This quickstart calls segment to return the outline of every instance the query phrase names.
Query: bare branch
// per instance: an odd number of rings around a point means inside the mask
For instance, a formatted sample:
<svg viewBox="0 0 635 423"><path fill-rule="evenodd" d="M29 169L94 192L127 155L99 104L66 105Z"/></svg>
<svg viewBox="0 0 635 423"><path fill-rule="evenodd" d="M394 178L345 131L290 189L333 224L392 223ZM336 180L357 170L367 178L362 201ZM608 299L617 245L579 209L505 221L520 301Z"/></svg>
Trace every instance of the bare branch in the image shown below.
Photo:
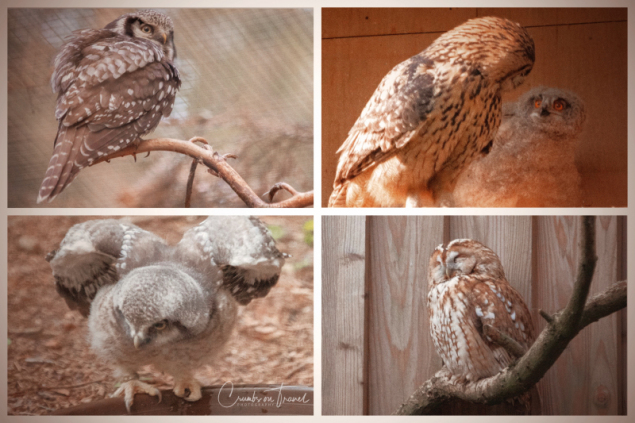
<svg viewBox="0 0 635 423"><path fill-rule="evenodd" d="M483 327L483 331L484 335L489 336L492 341L498 345L506 349L512 356L516 357L520 357L525 354L527 350L515 340L506 334L503 333L489 324L485 324Z"/></svg>
<svg viewBox="0 0 635 423"><path fill-rule="evenodd" d="M192 192L195 173L198 163L198 159L193 159L191 165L187 183L186 190L186 194L184 208L190 208L191 204L191 196Z"/></svg>
<svg viewBox="0 0 635 423"><path fill-rule="evenodd" d="M597 258L595 252L595 231L594 218L584 217L582 222L581 241L581 257L572 296L564 309L552 316L545 313L541 313L550 324L542 331L535 342L525 355L495 376L465 385L451 383L448 377L433 377L416 390L394 414L425 414L431 412L445 401L455 398L478 403L495 404L509 398L513 398L527 391L539 381L562 353L570 341L587 325L626 307L626 281L618 282L602 293L586 301Z"/></svg>
<svg viewBox="0 0 635 423"><path fill-rule="evenodd" d="M136 154L154 151L170 151L190 156L206 166L216 175L227 183L248 207L269 208L307 207L313 205L313 191L302 193L296 193L292 198L276 203L266 203L255 193L238 173L226 162L226 158L236 157L232 155L221 155L213 151L208 146L200 147L194 143L199 141L207 145L207 141L200 137L195 137L188 141L166 138L159 138L139 141L137 145L132 144L107 156L107 160L132 155L136 157ZM106 158L101 158L94 161L93 165L106 160Z"/></svg>

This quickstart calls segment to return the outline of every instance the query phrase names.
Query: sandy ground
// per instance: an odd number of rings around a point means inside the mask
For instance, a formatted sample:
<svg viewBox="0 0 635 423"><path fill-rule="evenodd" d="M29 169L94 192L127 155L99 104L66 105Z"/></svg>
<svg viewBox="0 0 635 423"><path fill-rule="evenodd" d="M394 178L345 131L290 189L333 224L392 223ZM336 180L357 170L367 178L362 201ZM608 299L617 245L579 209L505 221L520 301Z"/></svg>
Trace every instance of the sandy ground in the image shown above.
<svg viewBox="0 0 635 423"><path fill-rule="evenodd" d="M103 399L113 392L116 383L107 364L98 361L87 343L87 321L77 311L70 311L61 297L56 293L50 268L44 257L50 251L56 248L66 232L73 224L98 217L23 216L8 218L8 411L12 415L48 414L54 410ZM286 262L280 280L267 296L240 308L240 316L233 335L213 367L200 370L196 377L205 385L215 385L230 381L236 384L275 384L313 386L313 263L312 230L305 228L312 217L263 217L277 240L278 249L293 256ZM177 243L185 230L202 221L202 217L137 217L127 218L136 225L160 235L170 244ZM147 366L140 371L142 378L154 383L161 389L171 389L172 378Z"/></svg>

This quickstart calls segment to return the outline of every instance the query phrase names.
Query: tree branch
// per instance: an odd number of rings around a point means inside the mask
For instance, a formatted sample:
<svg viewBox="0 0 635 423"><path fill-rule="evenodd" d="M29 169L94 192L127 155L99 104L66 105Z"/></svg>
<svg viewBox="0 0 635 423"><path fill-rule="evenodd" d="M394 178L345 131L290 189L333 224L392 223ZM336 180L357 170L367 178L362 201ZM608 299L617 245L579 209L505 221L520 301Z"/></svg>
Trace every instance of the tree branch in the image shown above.
<svg viewBox="0 0 635 423"><path fill-rule="evenodd" d="M548 318L548 324L528 351L520 359L492 377L464 385L451 383L449 378L442 371L427 381L413 393L410 397L394 414L426 414L431 412L441 404L453 398L484 404L496 404L506 399L515 397L527 391L539 381L562 353L570 341L586 326L625 307L626 303L626 281L617 282L604 292L586 301L597 258L595 252L595 220L591 217L583 217L581 234L581 257L572 295L566 307L552 316L544 313Z"/></svg>
<svg viewBox="0 0 635 423"><path fill-rule="evenodd" d="M295 194L289 199L276 203L268 203L264 201L255 193L238 173L226 162L226 158L236 156L228 155L222 156L206 145L202 147L195 144L196 141L207 145L207 140L200 137L195 137L188 141L166 138L159 138L139 141L138 145L133 144L94 161L93 165L110 159L132 155L136 158L136 154L154 151L169 151L183 154L189 156L208 167L211 173L224 180L248 207L265 208L289 208L313 206L313 191L299 193L292 189Z"/></svg>

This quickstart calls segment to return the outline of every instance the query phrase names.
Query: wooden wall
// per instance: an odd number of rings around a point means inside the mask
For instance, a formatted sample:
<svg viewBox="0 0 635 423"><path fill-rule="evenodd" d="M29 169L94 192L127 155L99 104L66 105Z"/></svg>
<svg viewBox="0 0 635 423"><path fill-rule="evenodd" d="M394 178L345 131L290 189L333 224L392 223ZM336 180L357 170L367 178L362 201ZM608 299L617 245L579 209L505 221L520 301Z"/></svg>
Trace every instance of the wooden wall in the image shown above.
<svg viewBox="0 0 635 423"><path fill-rule="evenodd" d="M354 414L390 414L418 387L441 367L441 360L434 350L429 333L426 305L428 260L435 247L456 238L471 238L479 240L499 254L509 281L522 295L531 311L538 332L546 325L537 310L554 312L564 307L569 297L577 269L579 226L579 217L481 216L324 216L323 221L323 382L323 415ZM587 327L571 343L538 385L544 414L569 415L612 415L625 413L626 330L621 311ZM590 296L605 289L612 283L625 278L625 254L626 224L625 217L602 216L597 219L597 253L599 258ZM600 394L608 392L608 402L602 403Z"/></svg>
<svg viewBox="0 0 635 423"><path fill-rule="evenodd" d="M495 15L509 18L525 26L536 43L536 64L523 85L503 99L512 100L533 87L541 85L568 89L577 93L585 102L587 109L587 125L576 155L576 162L583 178L585 205L596 207L625 207L627 202L627 8L596 9L557 8L545 9L480 9L470 8L436 9L425 8L409 9L325 9L322 13L322 197L325 207L331 192L338 157L336 152L384 75L400 62L422 51L442 33L474 17Z"/></svg>

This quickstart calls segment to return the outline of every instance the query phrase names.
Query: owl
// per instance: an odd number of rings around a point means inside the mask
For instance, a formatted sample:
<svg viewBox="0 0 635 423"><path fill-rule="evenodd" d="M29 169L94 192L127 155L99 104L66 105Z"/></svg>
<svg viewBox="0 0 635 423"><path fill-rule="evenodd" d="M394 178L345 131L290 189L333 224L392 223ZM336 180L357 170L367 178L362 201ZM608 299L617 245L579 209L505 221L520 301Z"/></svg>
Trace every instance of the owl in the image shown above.
<svg viewBox="0 0 635 423"><path fill-rule="evenodd" d="M172 65L176 54L172 19L159 12L145 10L123 15L99 30L89 29L76 32L62 48L55 60L51 84L57 99L55 115L59 123L52 156L39 192L38 202L51 201L71 182L82 168L92 165L96 159L105 157L133 143L137 143L140 137L154 130L163 116L170 116L176 95L181 83L178 70Z"/></svg>
<svg viewBox="0 0 635 423"><path fill-rule="evenodd" d="M537 87L524 94L514 103L505 103L503 110L503 119L490 152L471 163L467 170L460 175L453 194L454 205L472 207L571 207L582 206L581 178L575 164L575 153L585 120L585 110L583 102L572 92L555 88Z"/></svg>
<svg viewBox="0 0 635 423"><path fill-rule="evenodd" d="M506 349L494 343L483 331L483 326L487 323L516 341L527 350L534 342L534 330L530 313L520 294L508 283L499 257L489 248L477 241L466 239L457 239L445 246L439 245L432 254L429 265L427 302L430 325L430 333L437 352L443 360L444 366L451 375L450 380L455 383L474 382L494 375L512 363L517 357L512 356Z"/></svg>
<svg viewBox="0 0 635 423"><path fill-rule="evenodd" d="M451 192L457 177L473 157L490 145L501 121L501 93L517 87L532 69L535 57L534 42L525 29L518 24L499 17L485 17L470 20L440 36L427 49L396 66L383 79L349 133L348 137L338 151L340 155L333 191L329 201L329 207L389 206L393 207L438 205L438 198L445 192Z"/></svg>
<svg viewBox="0 0 635 423"><path fill-rule="evenodd" d="M112 396L124 394L126 406L129 412L136 392L143 392L160 397L160 391L150 384L140 381L136 372L140 367L150 364L159 371L172 375L174 379L174 394L189 401L201 399L201 386L193 374L198 368L211 364L230 336L236 319L238 305L246 305L253 299L265 296L276 283L285 260L264 224L254 217L211 216L199 225L187 231L177 245L171 246L159 237L132 224L115 220L93 220L73 226L66 234L59 247L47 257L52 268L57 290L71 308L78 310L87 317L90 343L98 357L113 366L115 375L122 383Z"/></svg>

